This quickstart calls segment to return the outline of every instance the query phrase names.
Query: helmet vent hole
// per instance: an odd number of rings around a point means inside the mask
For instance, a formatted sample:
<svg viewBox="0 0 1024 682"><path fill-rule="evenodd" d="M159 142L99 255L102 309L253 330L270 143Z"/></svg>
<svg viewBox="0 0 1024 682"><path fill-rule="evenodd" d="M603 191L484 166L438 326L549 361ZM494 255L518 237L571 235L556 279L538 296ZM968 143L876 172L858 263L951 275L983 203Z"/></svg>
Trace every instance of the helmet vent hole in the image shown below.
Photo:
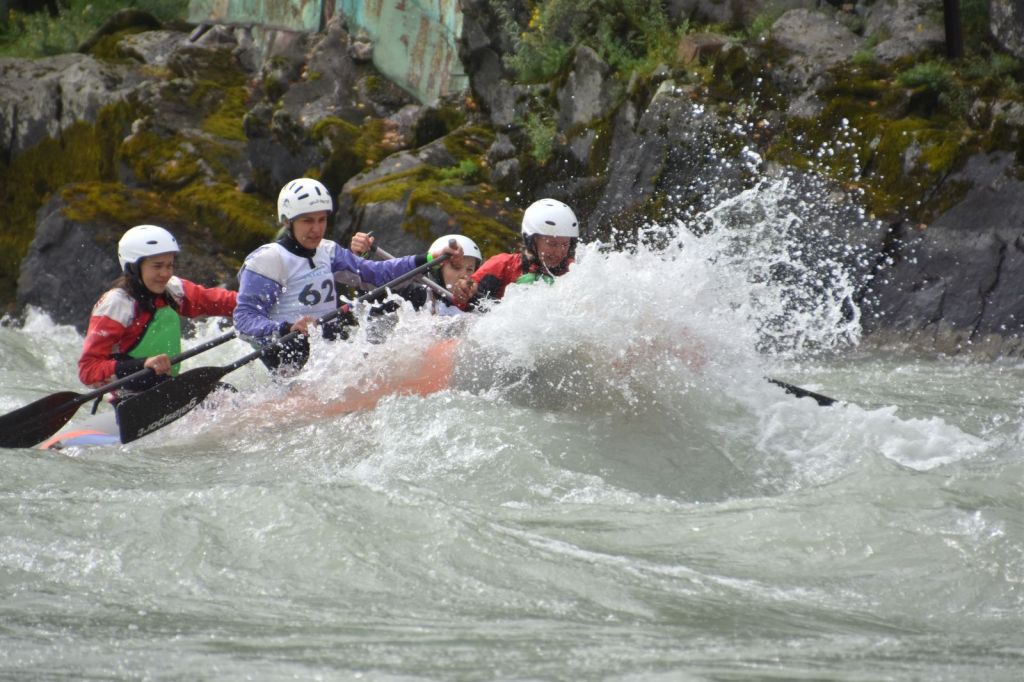
<svg viewBox="0 0 1024 682"><path fill-rule="evenodd" d="M553 221L549 220L545 220L545 224L553 226L557 224Z"/></svg>

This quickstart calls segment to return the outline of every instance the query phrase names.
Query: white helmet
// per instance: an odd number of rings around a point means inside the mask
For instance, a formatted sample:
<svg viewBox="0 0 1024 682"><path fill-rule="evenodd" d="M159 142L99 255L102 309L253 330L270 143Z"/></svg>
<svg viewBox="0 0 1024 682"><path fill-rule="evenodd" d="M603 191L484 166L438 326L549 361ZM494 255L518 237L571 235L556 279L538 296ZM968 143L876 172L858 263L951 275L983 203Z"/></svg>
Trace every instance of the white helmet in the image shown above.
<svg viewBox="0 0 1024 682"><path fill-rule="evenodd" d="M579 227L577 219L571 208L564 203L553 199L541 199L530 205L524 213L522 224L522 232L525 239L536 234L560 237L579 238Z"/></svg>
<svg viewBox="0 0 1024 682"><path fill-rule="evenodd" d="M307 178L300 178L287 183L279 193L278 202L278 218L280 222L287 224L299 215L319 211L333 212L333 202L330 194L326 187L319 181Z"/></svg>
<svg viewBox="0 0 1024 682"><path fill-rule="evenodd" d="M461 234L450 234L438 238L429 246L429 252L433 253L439 251L448 246L450 239L454 239L462 248L465 256L476 258L479 265L483 260L481 251L474 241L466 236Z"/></svg>
<svg viewBox="0 0 1024 682"><path fill-rule="evenodd" d="M181 251L174 236L164 228L153 225L140 225L131 228L124 233L118 244L118 259L123 272L128 264L136 264L141 258L169 253L177 253Z"/></svg>

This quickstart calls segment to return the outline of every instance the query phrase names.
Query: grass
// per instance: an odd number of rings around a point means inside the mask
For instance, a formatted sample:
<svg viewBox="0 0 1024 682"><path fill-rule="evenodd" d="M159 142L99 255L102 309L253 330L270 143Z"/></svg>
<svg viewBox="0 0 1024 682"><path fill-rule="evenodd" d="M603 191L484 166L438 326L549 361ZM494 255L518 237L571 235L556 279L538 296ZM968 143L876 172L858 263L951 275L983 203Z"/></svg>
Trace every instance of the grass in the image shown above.
<svg viewBox="0 0 1024 682"><path fill-rule="evenodd" d="M188 0L59 0L57 17L44 10L31 13L10 11L6 17L0 17L0 56L27 58L43 57L73 52L113 15L120 10L132 8L148 12L163 22L187 17Z"/></svg>

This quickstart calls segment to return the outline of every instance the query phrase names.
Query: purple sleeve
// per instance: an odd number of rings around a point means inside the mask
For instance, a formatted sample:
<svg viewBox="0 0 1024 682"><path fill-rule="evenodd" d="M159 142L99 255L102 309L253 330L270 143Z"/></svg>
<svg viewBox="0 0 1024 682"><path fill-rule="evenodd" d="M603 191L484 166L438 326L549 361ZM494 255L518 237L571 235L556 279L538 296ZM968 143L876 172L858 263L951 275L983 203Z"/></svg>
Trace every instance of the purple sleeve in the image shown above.
<svg viewBox="0 0 1024 682"><path fill-rule="evenodd" d="M405 256L382 261L364 259L357 256L347 249L339 247L335 251L332 263L332 271L337 272L342 270L357 273L362 281L378 286L385 284L414 269L417 265L415 256Z"/></svg>
<svg viewBox="0 0 1024 682"><path fill-rule="evenodd" d="M233 318L236 331L241 335L261 340L271 338L280 325L269 318L269 309L277 302L282 290L281 286L272 280L243 268L239 276L239 288L236 306L233 313Z"/></svg>

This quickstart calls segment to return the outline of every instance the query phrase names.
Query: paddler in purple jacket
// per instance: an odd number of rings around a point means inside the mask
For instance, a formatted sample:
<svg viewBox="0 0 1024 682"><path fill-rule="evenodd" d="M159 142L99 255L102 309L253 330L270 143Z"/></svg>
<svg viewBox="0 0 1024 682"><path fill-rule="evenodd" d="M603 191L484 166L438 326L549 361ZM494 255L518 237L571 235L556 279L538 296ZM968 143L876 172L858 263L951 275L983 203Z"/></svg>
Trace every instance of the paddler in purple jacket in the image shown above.
<svg viewBox="0 0 1024 682"><path fill-rule="evenodd" d="M382 261L365 260L325 237L334 208L332 198L324 185L317 180L302 178L288 182L279 194L277 215L284 229L282 237L275 242L261 246L247 256L239 274L238 300L233 316L236 330L245 339L258 346L271 346L261 359L271 371L295 372L305 364L309 356L308 329L320 317L338 308L335 273L352 273L365 283L380 286L446 253L457 261L463 254L461 247L454 249L448 246L424 255L408 256ZM346 338L339 317L322 326L325 339ZM302 332L300 336L283 344L277 344L278 339L293 331Z"/></svg>

